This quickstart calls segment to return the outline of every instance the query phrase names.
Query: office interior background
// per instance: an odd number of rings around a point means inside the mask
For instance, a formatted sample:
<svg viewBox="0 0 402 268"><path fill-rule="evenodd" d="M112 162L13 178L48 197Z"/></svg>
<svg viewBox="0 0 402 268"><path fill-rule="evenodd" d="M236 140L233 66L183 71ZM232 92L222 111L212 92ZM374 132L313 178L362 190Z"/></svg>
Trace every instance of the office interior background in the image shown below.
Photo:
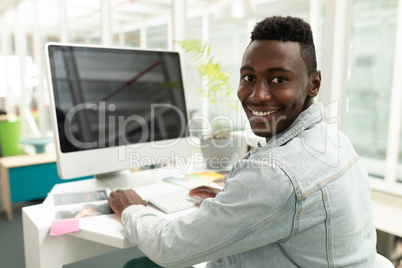
<svg viewBox="0 0 402 268"><path fill-rule="evenodd" d="M0 0L0 109L21 116L21 138L40 137L52 137L49 110L49 103L44 56L44 46L46 42L62 42L146 48L157 48L182 51L174 40L197 39L211 43L211 53L229 74L233 97L236 93L242 55L249 41L250 33L255 23L270 15L298 16L311 24L315 39L319 68L322 72L323 82L318 100L324 104L328 112L327 120L346 133L365 162L369 171L373 186L402 196L402 144L401 140L402 104L402 0L218 0L93 0L89 1L73 0ZM206 114L209 103L201 96L199 89L202 81L188 56L183 53L187 105L191 114ZM237 129L247 128L242 110L229 111Z"/></svg>
<svg viewBox="0 0 402 268"><path fill-rule="evenodd" d="M49 101L44 54L44 45L48 42L63 42L152 49L157 48L182 51L174 40L198 39L211 44L211 53L229 75L232 94L235 98L239 79L239 69L243 53L249 42L250 33L254 25L266 17L276 15L300 17L311 24L315 40L319 68L322 72L322 86L317 100L326 105L327 121L345 132L362 158L369 172L372 187L393 195L402 196L402 75L402 0L86 0L0 0L0 109L19 116L21 121L20 138L53 137L50 120ZM202 82L191 59L183 52L183 70L187 105L191 115L208 114L208 101L199 93ZM242 108L235 110L226 111L233 119L236 129L248 129ZM31 146L25 144L24 148L29 155L36 153ZM46 150L52 150L51 143Z"/></svg>

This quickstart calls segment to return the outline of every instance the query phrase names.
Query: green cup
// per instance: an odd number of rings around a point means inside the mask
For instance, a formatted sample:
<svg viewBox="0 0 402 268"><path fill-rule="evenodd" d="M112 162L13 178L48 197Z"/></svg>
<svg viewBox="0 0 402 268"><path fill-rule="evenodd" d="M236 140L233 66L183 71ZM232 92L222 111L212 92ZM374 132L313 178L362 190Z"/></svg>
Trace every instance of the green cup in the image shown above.
<svg viewBox="0 0 402 268"><path fill-rule="evenodd" d="M10 156L20 155L22 152L20 146L19 140L21 135L21 124L19 116L7 116L5 120L0 120L0 142L1 156L5 157Z"/></svg>

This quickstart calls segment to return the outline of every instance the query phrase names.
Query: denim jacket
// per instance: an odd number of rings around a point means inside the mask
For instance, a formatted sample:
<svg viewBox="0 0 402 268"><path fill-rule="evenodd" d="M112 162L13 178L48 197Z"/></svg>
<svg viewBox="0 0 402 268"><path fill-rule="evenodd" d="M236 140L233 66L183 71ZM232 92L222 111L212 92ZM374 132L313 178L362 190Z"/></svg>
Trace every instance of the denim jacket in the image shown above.
<svg viewBox="0 0 402 268"><path fill-rule="evenodd" d="M184 267L209 260L207 267L277 267L281 268L302 267L374 267L376 236L371 206L371 195L367 173L348 139L337 129L324 122L324 110L322 105L317 103L302 112L287 130L275 136L266 144L249 152L242 160L233 167L222 192L215 197L204 200L200 208L190 214L171 220L164 219L154 214L149 208L137 205L124 209L122 217L127 238L138 247L152 260L165 267Z"/></svg>

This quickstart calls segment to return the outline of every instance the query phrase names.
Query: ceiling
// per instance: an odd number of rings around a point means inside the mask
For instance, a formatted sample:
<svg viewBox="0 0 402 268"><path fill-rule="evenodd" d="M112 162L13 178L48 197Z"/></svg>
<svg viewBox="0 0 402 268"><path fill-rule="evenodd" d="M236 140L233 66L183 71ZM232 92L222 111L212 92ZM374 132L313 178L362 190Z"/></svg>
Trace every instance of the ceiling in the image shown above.
<svg viewBox="0 0 402 268"><path fill-rule="evenodd" d="M21 23L28 33L32 30L35 21L38 21L40 29L48 33L57 33L60 28L61 9L62 9L66 17L69 31L73 31L77 34L88 34L94 31L99 31L101 23L101 1L65 0L65 8L60 8L62 1L56 0L0 0L0 14L3 14L4 22L8 27L15 28L16 22L17 14L21 14ZM171 10L171 0L110 0L110 6L112 29L114 32L126 24L132 24L136 22L140 22L157 17L166 16L170 16ZM209 3L205 0L187 0L187 7L192 8ZM37 6L33 3L38 2Z"/></svg>
<svg viewBox="0 0 402 268"><path fill-rule="evenodd" d="M67 26L69 33L77 37L81 37L99 35L101 27L101 4L102 0L92 0L88 1L78 0L0 0L0 15L3 14L2 21L10 31L14 30L16 25L22 25L28 34L34 30L35 21L37 21L42 34L59 36L60 32L60 19L64 13L67 19ZM112 32L116 33L125 29L127 25L132 28L136 26L139 28L142 23L163 18L167 21L171 17L172 0L110 0L111 26ZM256 20L267 16L289 12L291 10L292 14L296 14L300 12L308 15L310 0L249 0L255 11ZM184 0L187 8L187 14L194 14L208 11L213 13L219 1L215 0ZM19 13L21 23L17 24L17 19ZM60 6L64 4L64 9Z"/></svg>

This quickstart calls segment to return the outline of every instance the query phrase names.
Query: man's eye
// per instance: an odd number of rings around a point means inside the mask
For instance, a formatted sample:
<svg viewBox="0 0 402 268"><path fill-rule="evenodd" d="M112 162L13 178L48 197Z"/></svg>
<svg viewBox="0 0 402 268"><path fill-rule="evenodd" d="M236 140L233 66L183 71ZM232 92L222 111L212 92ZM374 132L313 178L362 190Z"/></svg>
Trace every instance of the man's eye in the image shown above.
<svg viewBox="0 0 402 268"><path fill-rule="evenodd" d="M246 75L245 77L244 75L244 80L248 82L254 81L254 78L252 76L248 75Z"/></svg>
<svg viewBox="0 0 402 268"><path fill-rule="evenodd" d="M273 78L275 79L271 80L271 82L276 83L282 83L286 81L286 79L282 77L276 77L278 78Z"/></svg>

